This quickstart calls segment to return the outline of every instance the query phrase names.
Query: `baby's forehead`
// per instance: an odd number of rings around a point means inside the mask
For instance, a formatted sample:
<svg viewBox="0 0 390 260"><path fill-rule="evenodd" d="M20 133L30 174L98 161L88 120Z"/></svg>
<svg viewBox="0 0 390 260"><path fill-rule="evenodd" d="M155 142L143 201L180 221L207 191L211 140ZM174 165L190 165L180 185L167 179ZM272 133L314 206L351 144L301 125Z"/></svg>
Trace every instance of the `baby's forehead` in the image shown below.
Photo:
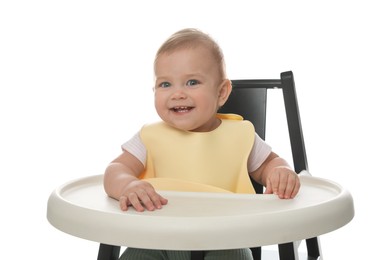
<svg viewBox="0 0 390 260"><path fill-rule="evenodd" d="M158 55L156 56L154 66L155 73L156 73L157 67L161 65L161 62L165 63L166 59L173 61L175 60L175 55L179 55L195 57L203 60L202 64L205 65L206 63L211 65L215 69L219 70L220 77L225 78L225 71L223 59L217 50L216 50L214 45L206 41L199 41L198 43L196 42L188 44L183 43L179 45L173 46L173 45L169 47L171 48L161 49Z"/></svg>
<svg viewBox="0 0 390 260"><path fill-rule="evenodd" d="M159 56L164 55L168 55L179 52L210 52L210 54L213 54L213 49L211 45L204 42L200 42L198 43L185 44L174 46L172 46L172 48L167 49L161 52Z"/></svg>

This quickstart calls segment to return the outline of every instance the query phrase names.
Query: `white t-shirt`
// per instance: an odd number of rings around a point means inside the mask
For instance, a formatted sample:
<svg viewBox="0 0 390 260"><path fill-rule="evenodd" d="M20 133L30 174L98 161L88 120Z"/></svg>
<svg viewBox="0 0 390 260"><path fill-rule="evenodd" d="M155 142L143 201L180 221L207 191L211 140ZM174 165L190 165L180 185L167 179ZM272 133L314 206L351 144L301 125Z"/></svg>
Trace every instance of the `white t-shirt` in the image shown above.
<svg viewBox="0 0 390 260"><path fill-rule="evenodd" d="M259 168L269 155L272 150L270 146L255 133L255 137L254 144L248 159L248 171L249 173L253 172ZM130 153L140 160L145 167L147 156L147 152L146 148L143 143L140 136L140 132L137 132L133 137L122 145L122 149Z"/></svg>

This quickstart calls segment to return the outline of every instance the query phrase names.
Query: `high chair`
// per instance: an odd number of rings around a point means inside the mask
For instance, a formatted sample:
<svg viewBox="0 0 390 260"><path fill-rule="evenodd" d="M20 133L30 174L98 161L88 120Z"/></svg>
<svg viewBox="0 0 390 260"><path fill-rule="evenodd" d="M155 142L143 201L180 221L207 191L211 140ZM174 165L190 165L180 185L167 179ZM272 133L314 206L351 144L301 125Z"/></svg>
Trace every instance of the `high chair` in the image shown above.
<svg viewBox="0 0 390 260"><path fill-rule="evenodd" d="M67 183L53 191L48 201L47 218L53 226L65 232L78 237L100 242L98 260L118 260L121 246L157 249L180 250L191 251L192 260L204 259L204 250L250 247L255 260L260 260L262 255L261 245L278 245L279 260L298 260L297 248L301 240L306 241L307 255L304 259L321 259L322 255L318 236L339 228L351 221L354 215L354 210L352 196L338 184L328 180L308 176L308 166L293 75L291 71L281 73L281 79L232 80L233 90L228 100L219 112L239 114L254 124L256 131L261 138L266 139L267 95L268 91L282 90L288 128L292 156L295 172L300 173L301 189L297 197L291 200L282 200L268 195L246 194L230 194L191 192L168 192L163 195L169 197L169 206L158 212L145 212L141 214L134 211L121 212L115 200L108 198L102 187L102 176L95 176L84 178ZM240 215L232 201L243 207L247 205L251 212ZM157 231L153 229L143 232L142 226L157 225L164 230ZM263 187L252 180L256 193L263 194ZM187 205L187 200L193 203L193 207L180 211ZM216 221L225 217L229 225ZM175 232L176 240L169 237ZM183 214L182 219L177 213ZM289 221L275 221L276 219ZM215 209L222 211L216 213ZM148 237L153 237L152 242ZM186 203L182 203L185 198Z"/></svg>
<svg viewBox="0 0 390 260"><path fill-rule="evenodd" d="M245 119L250 121L254 124L257 134L264 140L266 140L267 96L268 91L282 90L290 139L290 142L294 164L294 168L297 173L308 169L306 154L298 104L293 75L291 71L281 73L281 79L258 79L232 80L232 84L233 90L228 100L225 104L219 111L221 113L232 113L241 115ZM291 242L278 245L280 259L296 259L298 242ZM320 259L321 253L319 239L316 237L306 239L308 259ZM105 245L101 245L99 256L98 260L108 259L106 255L118 255L118 248ZM254 260L261 260L261 247L251 248ZM192 259L203 259L204 254L203 251L192 251ZM263 194L263 186L254 181L252 182L257 194ZM105 257L99 257L104 253ZM115 256L109 259L117 259Z"/></svg>

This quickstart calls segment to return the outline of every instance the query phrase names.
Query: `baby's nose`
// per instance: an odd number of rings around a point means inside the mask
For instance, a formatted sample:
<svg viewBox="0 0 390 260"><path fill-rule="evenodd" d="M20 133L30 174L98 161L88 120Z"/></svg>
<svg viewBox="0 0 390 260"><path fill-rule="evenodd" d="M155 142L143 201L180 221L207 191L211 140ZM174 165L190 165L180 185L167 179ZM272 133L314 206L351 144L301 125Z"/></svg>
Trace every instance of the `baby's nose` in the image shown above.
<svg viewBox="0 0 390 260"><path fill-rule="evenodd" d="M172 96L173 99L181 99L186 98L187 94L186 93L185 88L181 87L175 87Z"/></svg>

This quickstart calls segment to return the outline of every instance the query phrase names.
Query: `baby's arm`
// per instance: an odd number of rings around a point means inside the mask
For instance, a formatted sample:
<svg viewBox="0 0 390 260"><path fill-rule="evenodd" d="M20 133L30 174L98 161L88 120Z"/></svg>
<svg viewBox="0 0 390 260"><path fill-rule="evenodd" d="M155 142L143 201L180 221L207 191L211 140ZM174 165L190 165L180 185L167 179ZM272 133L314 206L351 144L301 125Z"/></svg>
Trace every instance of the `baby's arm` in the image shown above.
<svg viewBox="0 0 390 260"><path fill-rule="evenodd" d="M256 170L250 174L252 178L266 187L265 194L273 194L277 195L282 199L290 199L295 197L299 190L300 186L300 181L297 174L291 169L286 161L274 153L272 151L263 164Z"/></svg>
<svg viewBox="0 0 390 260"><path fill-rule="evenodd" d="M168 202L168 201L157 193L151 184L137 178L144 170L144 166L137 158L125 150L120 156L110 163L106 169L104 176L104 189L109 196L118 200L122 210L127 210L129 206L133 206L138 211L144 211L146 209L151 211L155 209L159 209Z"/></svg>

